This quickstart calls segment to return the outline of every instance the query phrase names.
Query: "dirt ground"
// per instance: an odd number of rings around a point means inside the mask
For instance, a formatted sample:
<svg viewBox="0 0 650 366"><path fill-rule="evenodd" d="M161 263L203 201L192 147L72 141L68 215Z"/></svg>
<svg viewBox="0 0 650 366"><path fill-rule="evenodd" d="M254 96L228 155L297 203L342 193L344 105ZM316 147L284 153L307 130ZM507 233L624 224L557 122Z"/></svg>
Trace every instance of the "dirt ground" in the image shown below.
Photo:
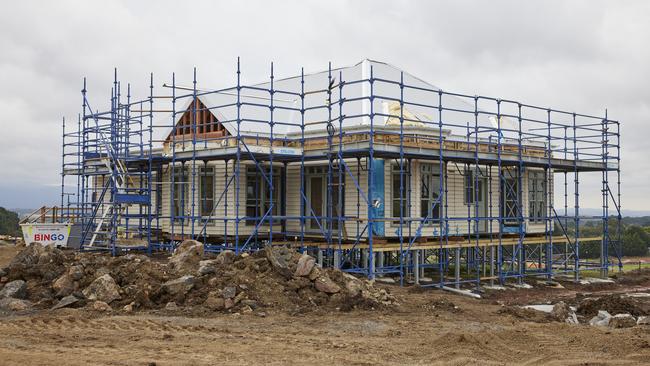
<svg viewBox="0 0 650 366"><path fill-rule="evenodd" d="M484 299L478 300L437 290L385 285L401 304L397 309L316 312L296 315L270 309L263 317L258 314L217 314L206 316L183 315L182 309L175 317L163 311L134 312L129 314L116 310L104 315L86 310L65 308L54 311L40 311L25 315L8 315L0 318L0 364L5 365L202 365L225 364L231 365L264 364L273 365L296 364L405 365L504 365L508 364L593 365L611 364L630 365L650 364L650 326L616 329L552 322L536 322L524 320L502 310L513 304L535 303L564 299L569 302L577 296L617 291L635 291L650 287L650 281L632 281L628 287L620 284L591 286L567 285L562 289L536 287L529 290L490 291ZM0 267L6 264L18 250L11 246L0 246Z"/></svg>

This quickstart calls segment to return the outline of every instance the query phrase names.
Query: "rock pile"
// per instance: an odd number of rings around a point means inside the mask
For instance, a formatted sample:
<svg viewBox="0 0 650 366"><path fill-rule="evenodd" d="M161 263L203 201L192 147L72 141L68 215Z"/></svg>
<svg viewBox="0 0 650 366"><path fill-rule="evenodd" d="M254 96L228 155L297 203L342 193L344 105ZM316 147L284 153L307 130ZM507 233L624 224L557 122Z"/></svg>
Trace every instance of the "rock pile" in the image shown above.
<svg viewBox="0 0 650 366"><path fill-rule="evenodd" d="M31 302L24 300L26 293L26 282L22 280L15 280L5 284L0 293L0 309L12 311L20 311L28 309L31 307Z"/></svg>
<svg viewBox="0 0 650 366"><path fill-rule="evenodd" d="M608 312L603 310L599 310L597 315L592 318L589 322L589 325L596 326L608 326L610 322L611 318L611 316Z"/></svg>
<svg viewBox="0 0 650 366"><path fill-rule="evenodd" d="M608 326L612 328L626 328L633 327L636 325L645 325L645 321L644 316L639 317L638 322L635 317L630 314L625 313L623 314L617 314L613 316L608 312L604 310L600 310L596 316L589 321L589 325L596 326Z"/></svg>
<svg viewBox="0 0 650 366"><path fill-rule="evenodd" d="M591 297L581 298L577 303L577 307L576 312L586 324L593 326L598 326L616 328L626 328L633 327L637 325L645 325L647 316L650 310L647 303L637 301L633 298L618 294L609 294L599 297Z"/></svg>
<svg viewBox="0 0 650 366"><path fill-rule="evenodd" d="M569 324L579 324L577 316L574 310L568 305L564 301L560 301L554 305L550 313L553 318L559 321L563 321Z"/></svg>
<svg viewBox="0 0 650 366"><path fill-rule="evenodd" d="M64 252L58 249L32 244L19 253L6 268L0 270L0 311L22 311L32 309L57 309L67 307L83 307L97 311L121 310L126 311L142 310L179 311L198 313L219 311L264 314L264 309L275 309L292 313L313 311L317 309L326 311L335 310L347 311L356 308L375 308L398 305L386 290L374 287L372 283L337 270L320 268L312 257L292 251L285 247L269 248L250 254L235 255L231 250L206 258L201 242L184 241L169 259L132 254L116 257L95 253Z"/></svg>
<svg viewBox="0 0 650 366"><path fill-rule="evenodd" d="M577 307L577 313L587 318L595 317L600 310L604 310L611 314L630 314L634 316L647 315L646 313L650 310L647 306L632 298L622 296L619 294L610 294L600 297L589 297L579 300Z"/></svg>

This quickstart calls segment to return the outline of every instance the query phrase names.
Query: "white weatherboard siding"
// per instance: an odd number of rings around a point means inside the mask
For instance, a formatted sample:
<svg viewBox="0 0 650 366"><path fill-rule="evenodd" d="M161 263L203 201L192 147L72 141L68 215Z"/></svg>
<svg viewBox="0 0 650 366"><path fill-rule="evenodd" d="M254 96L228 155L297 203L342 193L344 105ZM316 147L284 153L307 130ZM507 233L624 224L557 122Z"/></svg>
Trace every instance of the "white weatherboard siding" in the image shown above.
<svg viewBox="0 0 650 366"><path fill-rule="evenodd" d="M215 172L215 190L214 197L215 207L212 220L208 221L205 232L209 235L222 236L226 233L230 236L235 234L236 227L235 223L236 213L235 205L236 189L233 161L229 162L226 179L226 164L222 161L207 163ZM449 162L447 166L446 193L443 197L441 211L449 216L449 234L462 236L475 233L475 205L464 203L464 177L465 165ZM366 224L367 204L363 197L367 192L368 174L365 168L365 159L361 160L362 171L359 175L358 184L364 192L359 195L354 181L358 179L357 164L355 159L346 161L349 171L344 172L345 189L344 214L350 219L346 221L342 236L347 239L354 239L363 229ZM301 229L300 218L300 163L292 163L287 166L285 189L286 197L283 201L286 206L286 227L289 237L298 236ZM412 160L411 193L410 216L413 220L409 231L408 223L404 223L403 232L405 236L414 235L420 225L420 184L420 164L432 164L435 170L439 169L438 162ZM496 167L491 167L489 174L486 167L481 166L482 173L489 176L484 183L490 187L485 193L487 202L484 215L496 218L490 223L485 223L488 232L498 233L499 198L500 200L498 172ZM163 231L172 232L169 218L171 214L171 169L166 165L163 175L165 184L162 185L162 213L167 219L161 219ZM395 160L385 162L385 182L385 217L392 217L392 191L391 164L396 164ZM239 217L243 218L246 213L246 166L253 164L249 162L242 162L240 168ZM195 175L194 210L196 216L195 233L200 233L207 217L199 218L201 193L199 187L199 178ZM528 173L532 168L526 168L522 180L523 211L525 216L529 216L528 193ZM398 237L399 222L395 221L385 221L385 236L390 237ZM438 235L441 229L438 223L421 226L421 236L431 236ZM526 233L543 233L546 227L545 223L530 223L526 222ZM187 183L185 209L185 215L192 215L191 185ZM254 226L248 225L242 220L239 226L239 235L245 237L253 233ZM323 236L319 229L310 229L308 219L305 223L305 235L316 238ZM547 185L549 201L553 196L552 174ZM306 170L311 166L327 166L326 161L305 163ZM191 220L187 220L182 230L186 234L191 233ZM174 234L181 234L181 224L177 221L174 227ZM259 233L268 233L268 222L259 228ZM281 225L274 223L274 232L281 232ZM196 172L203 166L203 162L196 161ZM192 165L189 161L185 166L189 173ZM229 188L224 192L227 180L231 180ZM190 183L192 178L189 174L186 178ZM228 225L224 221L223 217L228 217ZM338 176L338 168L333 172ZM276 195L281 189L276 187ZM280 168L284 164L276 163ZM311 214L306 210L306 215Z"/></svg>
<svg viewBox="0 0 650 366"><path fill-rule="evenodd" d="M357 229L360 233L366 224L366 220L357 224L355 217L367 218L367 204L363 196L367 190L368 175L365 169L365 159L361 160L362 171L359 177L358 184L363 189L364 193L359 196L354 181L357 180L358 171L357 160L345 160L348 167L349 171L343 170L344 192L344 215L352 219L345 221L345 229L341 229L344 238L354 239L357 235ZM296 217L300 215L300 164L292 164L288 166L287 183L287 215ZM300 232L300 220L291 220L287 225L288 232ZM307 221L305 227L306 235L317 237L322 237L322 232L318 229L311 229ZM305 171L311 166L327 167L327 162L311 162L305 165ZM339 169L335 168L332 174L339 175ZM338 238L338 230L335 230L334 236ZM306 209L305 216L312 214ZM359 212L357 215L357 203Z"/></svg>
<svg viewBox="0 0 650 366"><path fill-rule="evenodd" d="M185 179L188 183L186 185L184 211L186 216L191 216L194 209L195 218L195 234L200 233L205 225L206 235L223 235L227 233L234 236L236 227L235 219L237 211L235 201L237 196L236 187L235 167L230 161L227 167L225 161L216 161L208 162L207 167L214 169L214 201L215 205L211 221L207 217L200 217L200 202L201 196L199 178L200 169L204 167L204 163L197 161L194 167L195 174L194 179L194 192L192 192L192 176L188 173L193 170L191 161L184 164L187 174ZM165 217L162 229L171 234L172 228L170 217L172 212L171 200L172 194L171 184L172 180L170 165L164 167L164 169L163 202L162 212ZM240 166L239 214L242 218L245 214L245 177L246 165L242 162ZM177 218L173 226L174 234L191 233L191 219L186 219L183 226ZM252 232L253 226L247 226L242 222L239 226L239 235L246 235ZM192 194L194 198L194 208L192 206ZM180 168L181 164L177 162L176 167ZM227 182L230 182L226 191Z"/></svg>

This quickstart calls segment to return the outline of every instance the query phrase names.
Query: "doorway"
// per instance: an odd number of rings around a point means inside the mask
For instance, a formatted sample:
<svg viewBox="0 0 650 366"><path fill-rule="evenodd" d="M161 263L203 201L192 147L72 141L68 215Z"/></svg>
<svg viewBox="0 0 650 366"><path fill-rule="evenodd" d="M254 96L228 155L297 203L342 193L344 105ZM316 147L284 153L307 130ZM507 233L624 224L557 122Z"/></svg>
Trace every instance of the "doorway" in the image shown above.
<svg viewBox="0 0 650 366"><path fill-rule="evenodd" d="M488 180L486 176L479 171L477 176L475 179L475 171L470 168L465 170L464 198L465 204L469 206L470 213L470 217L477 217L479 218L478 222L474 222L473 232L487 233L489 228L488 209Z"/></svg>
<svg viewBox="0 0 650 366"><path fill-rule="evenodd" d="M306 170L306 193L308 200L307 205L307 215L313 217L309 220L308 229L312 231L320 231L321 227L325 232L331 230L333 235L339 229L339 218L344 216L343 208L344 204L343 200L344 196L344 186L340 187L342 193L340 203L339 201L339 177L338 170L333 170L331 180L331 192L328 192L328 185L327 166L309 167ZM330 210L328 210L328 197L331 201ZM331 223L331 227L328 227L328 217Z"/></svg>

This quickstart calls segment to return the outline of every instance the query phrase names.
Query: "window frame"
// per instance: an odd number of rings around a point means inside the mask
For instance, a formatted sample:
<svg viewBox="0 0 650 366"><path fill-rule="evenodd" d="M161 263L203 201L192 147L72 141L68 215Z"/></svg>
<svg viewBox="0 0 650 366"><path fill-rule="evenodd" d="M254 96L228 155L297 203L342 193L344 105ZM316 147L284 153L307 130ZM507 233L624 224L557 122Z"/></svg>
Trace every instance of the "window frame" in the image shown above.
<svg viewBox="0 0 650 366"><path fill-rule="evenodd" d="M486 200L485 193L485 186L487 181L487 177L479 169L477 177L474 176L475 170L470 167L464 170L463 179L463 199L464 205L475 205L476 201L481 202Z"/></svg>
<svg viewBox="0 0 650 366"><path fill-rule="evenodd" d="M437 163L426 163L424 164L420 164L420 175L419 179L420 183L420 216L425 225L434 225L440 222L443 217L444 213L443 201L445 192L444 187L444 177L441 173ZM427 197L423 197L423 189L426 178L429 187ZM439 202L433 210L431 209L432 203L439 199ZM434 192L439 192L440 196L436 198ZM426 215L424 214L423 209L427 207ZM425 220L428 215L430 217ZM434 216L434 209L436 214Z"/></svg>
<svg viewBox="0 0 650 366"><path fill-rule="evenodd" d="M528 172L528 210L529 208L528 217L530 223L542 223L545 221L547 214L547 202L546 195L547 185L546 172L542 170L532 170Z"/></svg>
<svg viewBox="0 0 650 366"><path fill-rule="evenodd" d="M271 202L268 198L270 195L270 187L266 179L261 174L257 166L247 165L245 171L245 176L246 180L245 187L245 212L247 219L244 220L246 226L255 226L269 209ZM272 216L279 216L284 210L285 204L283 194L283 190L285 183L282 178L284 177L284 167L277 166L273 166L273 207ZM264 172L268 178L269 166L263 166ZM280 224L280 219L273 218L273 224ZM251 216L248 211L252 208L255 209L255 214ZM249 190L252 186L254 197L251 197ZM268 225L268 221L266 218L261 225Z"/></svg>
<svg viewBox="0 0 650 366"><path fill-rule="evenodd" d="M212 216L215 202L216 178L216 171L214 166L205 166L198 169L199 175L198 179L199 183L199 195L198 199L199 203L199 215L203 218L207 218ZM211 185L211 189L207 191L210 193L211 197L204 196L204 181L205 177L209 179ZM207 211L207 215L204 209L208 207L210 208ZM206 206L208 201L212 203L208 206Z"/></svg>
<svg viewBox="0 0 650 366"><path fill-rule="evenodd" d="M410 210L411 204L411 187L410 183L411 179L411 175L409 169L409 163L404 163L403 168L404 179L402 182L405 189L404 192L404 197L401 197L400 192L400 183L401 177L400 164L391 164L391 217L396 218L400 218L400 206L401 208L401 212L404 218L410 218L411 216ZM399 226L400 222L391 220L391 224L394 226Z"/></svg>
<svg viewBox="0 0 650 366"><path fill-rule="evenodd" d="M503 226L507 226L510 227L519 225L519 216L518 211L523 209L523 204L521 204L521 208L518 208L518 202L520 202L522 198L523 192L520 192L519 183L519 174L517 170L506 168L502 168L501 176L500 191L501 209L499 213L502 218ZM512 185L516 199L515 201L511 199L513 195L509 190L505 190L507 181L512 181L511 187ZM505 214L510 211L513 211L515 215L511 217ZM507 177L505 172L509 175ZM523 213L521 213L522 217Z"/></svg>
<svg viewBox="0 0 650 366"><path fill-rule="evenodd" d="M157 219L163 216L163 175L158 173L161 171L156 171L152 173L152 177L155 184L152 184L152 190L154 191L155 203L155 213Z"/></svg>
<svg viewBox="0 0 650 366"><path fill-rule="evenodd" d="M173 192L171 195L171 199L172 205L170 215L174 222L179 222L183 223L186 219L186 208L189 196L189 193L187 187L189 180L188 168L181 166L172 167L172 178L170 181Z"/></svg>

